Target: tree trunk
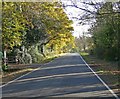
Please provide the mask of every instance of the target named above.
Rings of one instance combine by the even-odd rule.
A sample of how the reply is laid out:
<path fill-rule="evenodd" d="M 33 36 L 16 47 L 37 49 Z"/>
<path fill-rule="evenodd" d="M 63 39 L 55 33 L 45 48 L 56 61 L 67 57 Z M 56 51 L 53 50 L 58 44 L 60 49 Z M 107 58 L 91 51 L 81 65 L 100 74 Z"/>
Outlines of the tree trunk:
<path fill-rule="evenodd" d="M 6 49 L 4 49 L 4 53 L 3 60 L 3 64 L 6 65 L 7 63 L 7 58 L 6 51 L 7 53 Z"/>
<path fill-rule="evenodd" d="M 41 53 L 45 58 L 46 56 L 44 53 L 44 45 L 41 45 Z"/>

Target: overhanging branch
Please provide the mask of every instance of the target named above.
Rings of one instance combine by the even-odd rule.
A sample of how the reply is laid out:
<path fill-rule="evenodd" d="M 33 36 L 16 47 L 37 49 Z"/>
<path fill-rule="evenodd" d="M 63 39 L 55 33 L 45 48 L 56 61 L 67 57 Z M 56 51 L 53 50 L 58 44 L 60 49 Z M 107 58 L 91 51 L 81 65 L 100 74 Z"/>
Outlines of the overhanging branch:
<path fill-rule="evenodd" d="M 96 14 L 95 10 L 94 12 L 93 12 L 89 10 L 82 8 L 79 7 L 75 5 L 63 5 L 64 8 L 69 7 L 74 7 L 78 9 L 83 10 L 87 12 L 92 14 Z"/>

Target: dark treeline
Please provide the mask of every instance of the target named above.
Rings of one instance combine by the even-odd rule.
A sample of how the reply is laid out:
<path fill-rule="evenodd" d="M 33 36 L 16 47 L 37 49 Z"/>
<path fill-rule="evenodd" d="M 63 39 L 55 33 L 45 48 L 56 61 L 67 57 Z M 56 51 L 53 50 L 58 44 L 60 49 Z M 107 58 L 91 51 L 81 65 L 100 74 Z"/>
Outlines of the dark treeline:
<path fill-rule="evenodd" d="M 97 10 L 96 15 L 94 15 L 96 21 L 91 27 L 89 30 L 89 32 L 91 35 L 91 37 L 87 37 L 85 34 L 85 37 L 81 36 L 80 38 L 76 38 L 76 44 L 79 48 L 80 50 L 84 51 L 88 50 L 90 53 L 95 55 L 99 58 L 112 61 L 117 61 L 119 60 L 120 52 L 120 2 L 115 3 L 109 2 L 105 2 L 107 3 L 102 4 L 100 8 L 98 9 Z M 92 20 L 91 16 L 90 18 L 89 16 L 88 19 Z M 79 41 L 79 45 L 78 43 Z M 92 17 L 92 14 L 91 15 Z"/>
<path fill-rule="evenodd" d="M 96 55 L 100 58 L 108 60 L 118 60 L 119 58 L 120 53 L 119 52 L 120 48 L 119 50 L 120 41 L 119 43 L 120 37 L 120 15 L 119 10 L 120 12 L 120 7 L 118 7 L 119 3 L 114 4 L 112 3 L 106 3 L 101 7 L 103 8 L 99 9 L 99 13 L 102 15 L 98 15 L 97 17 L 97 21 L 96 23 L 91 30 L 90 30 L 93 36 L 93 38 L 94 48 L 93 48 L 95 55 Z M 102 14 L 103 12 L 105 14 Z"/>

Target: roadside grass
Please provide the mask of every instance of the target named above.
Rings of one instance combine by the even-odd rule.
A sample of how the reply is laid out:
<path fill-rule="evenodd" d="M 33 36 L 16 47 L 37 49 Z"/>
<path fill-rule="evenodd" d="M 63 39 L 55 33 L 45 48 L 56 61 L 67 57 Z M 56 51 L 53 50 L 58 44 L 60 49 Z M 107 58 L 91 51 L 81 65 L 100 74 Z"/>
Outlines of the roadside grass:
<path fill-rule="evenodd" d="M 79 53 L 81 54 L 81 55 L 93 70 L 101 77 L 106 84 L 108 84 L 109 87 L 114 91 L 115 91 L 115 93 L 119 94 L 120 83 L 119 81 L 120 75 L 120 71 L 118 69 L 118 62 L 111 62 L 100 59 L 98 59 L 98 58 L 94 56 L 89 54 L 90 53 L 84 52 Z"/>
<path fill-rule="evenodd" d="M 15 71 L 10 73 L 9 71 L 9 73 L 5 72 L 4 73 L 2 76 L 2 84 L 4 84 L 20 76 L 25 74 L 34 70 L 35 69 L 29 68 L 27 69 L 23 69 Z"/>
<path fill-rule="evenodd" d="M 0 75 L 0 79 L 2 79 L 2 83 L 1 81 L 0 83 L 4 84 L 20 76 L 32 71 L 46 63 L 47 63 L 53 60 L 58 57 L 59 57 L 59 55 L 57 56 L 48 56 L 43 60 L 39 63 L 35 64 L 37 63 L 33 64 L 8 64 L 8 67 L 9 65 L 8 71 L 2 71 L 2 73 Z"/>
<path fill-rule="evenodd" d="M 47 63 L 55 59 L 56 58 L 60 57 L 58 56 L 48 56 L 42 61 L 40 62 L 43 63 Z"/>

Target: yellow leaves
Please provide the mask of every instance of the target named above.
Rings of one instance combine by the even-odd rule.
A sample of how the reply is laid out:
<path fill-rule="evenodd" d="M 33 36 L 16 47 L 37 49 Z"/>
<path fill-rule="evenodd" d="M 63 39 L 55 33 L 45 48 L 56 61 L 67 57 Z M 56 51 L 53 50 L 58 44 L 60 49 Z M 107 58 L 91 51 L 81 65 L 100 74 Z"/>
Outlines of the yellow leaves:
<path fill-rule="evenodd" d="M 50 39 L 50 41 L 48 45 L 46 46 L 49 46 L 54 45 L 58 47 L 58 49 L 62 49 L 63 47 L 67 46 L 68 42 L 71 43 L 73 42 L 71 31 L 72 29 L 71 24 L 72 24 L 71 20 L 70 22 L 67 16 L 63 10 L 60 4 L 54 3 L 43 2 L 39 3 L 15 3 L 11 2 L 13 3 L 3 3 L 3 24 L 3 39 L 4 37 L 3 43 L 5 43 L 12 47 L 16 45 L 20 45 L 22 39 L 24 39 L 28 44 L 32 38 L 32 41 L 30 42 L 38 43 L 44 38 L 45 40 L 46 41 Z M 26 37 L 22 38 L 25 31 L 26 32 L 27 29 L 28 31 Z M 55 7 L 60 6 L 57 8 Z M 27 38 L 28 39 L 25 39 L 24 38 Z"/>
<path fill-rule="evenodd" d="M 2 26 L 2 30 L 3 34 L 2 32 L 3 41 L 3 45 L 6 44 L 10 49 L 10 47 L 12 48 L 13 46 L 20 45 L 22 39 L 21 39 L 23 32 L 21 32 L 25 30 L 25 27 L 26 21 L 23 17 L 23 16 L 19 10 L 20 9 L 16 9 L 21 5 L 17 5 L 17 3 L 9 2 L 6 3 L 5 1 L 3 4 L 3 13 L 2 22 L 3 20 Z"/>

